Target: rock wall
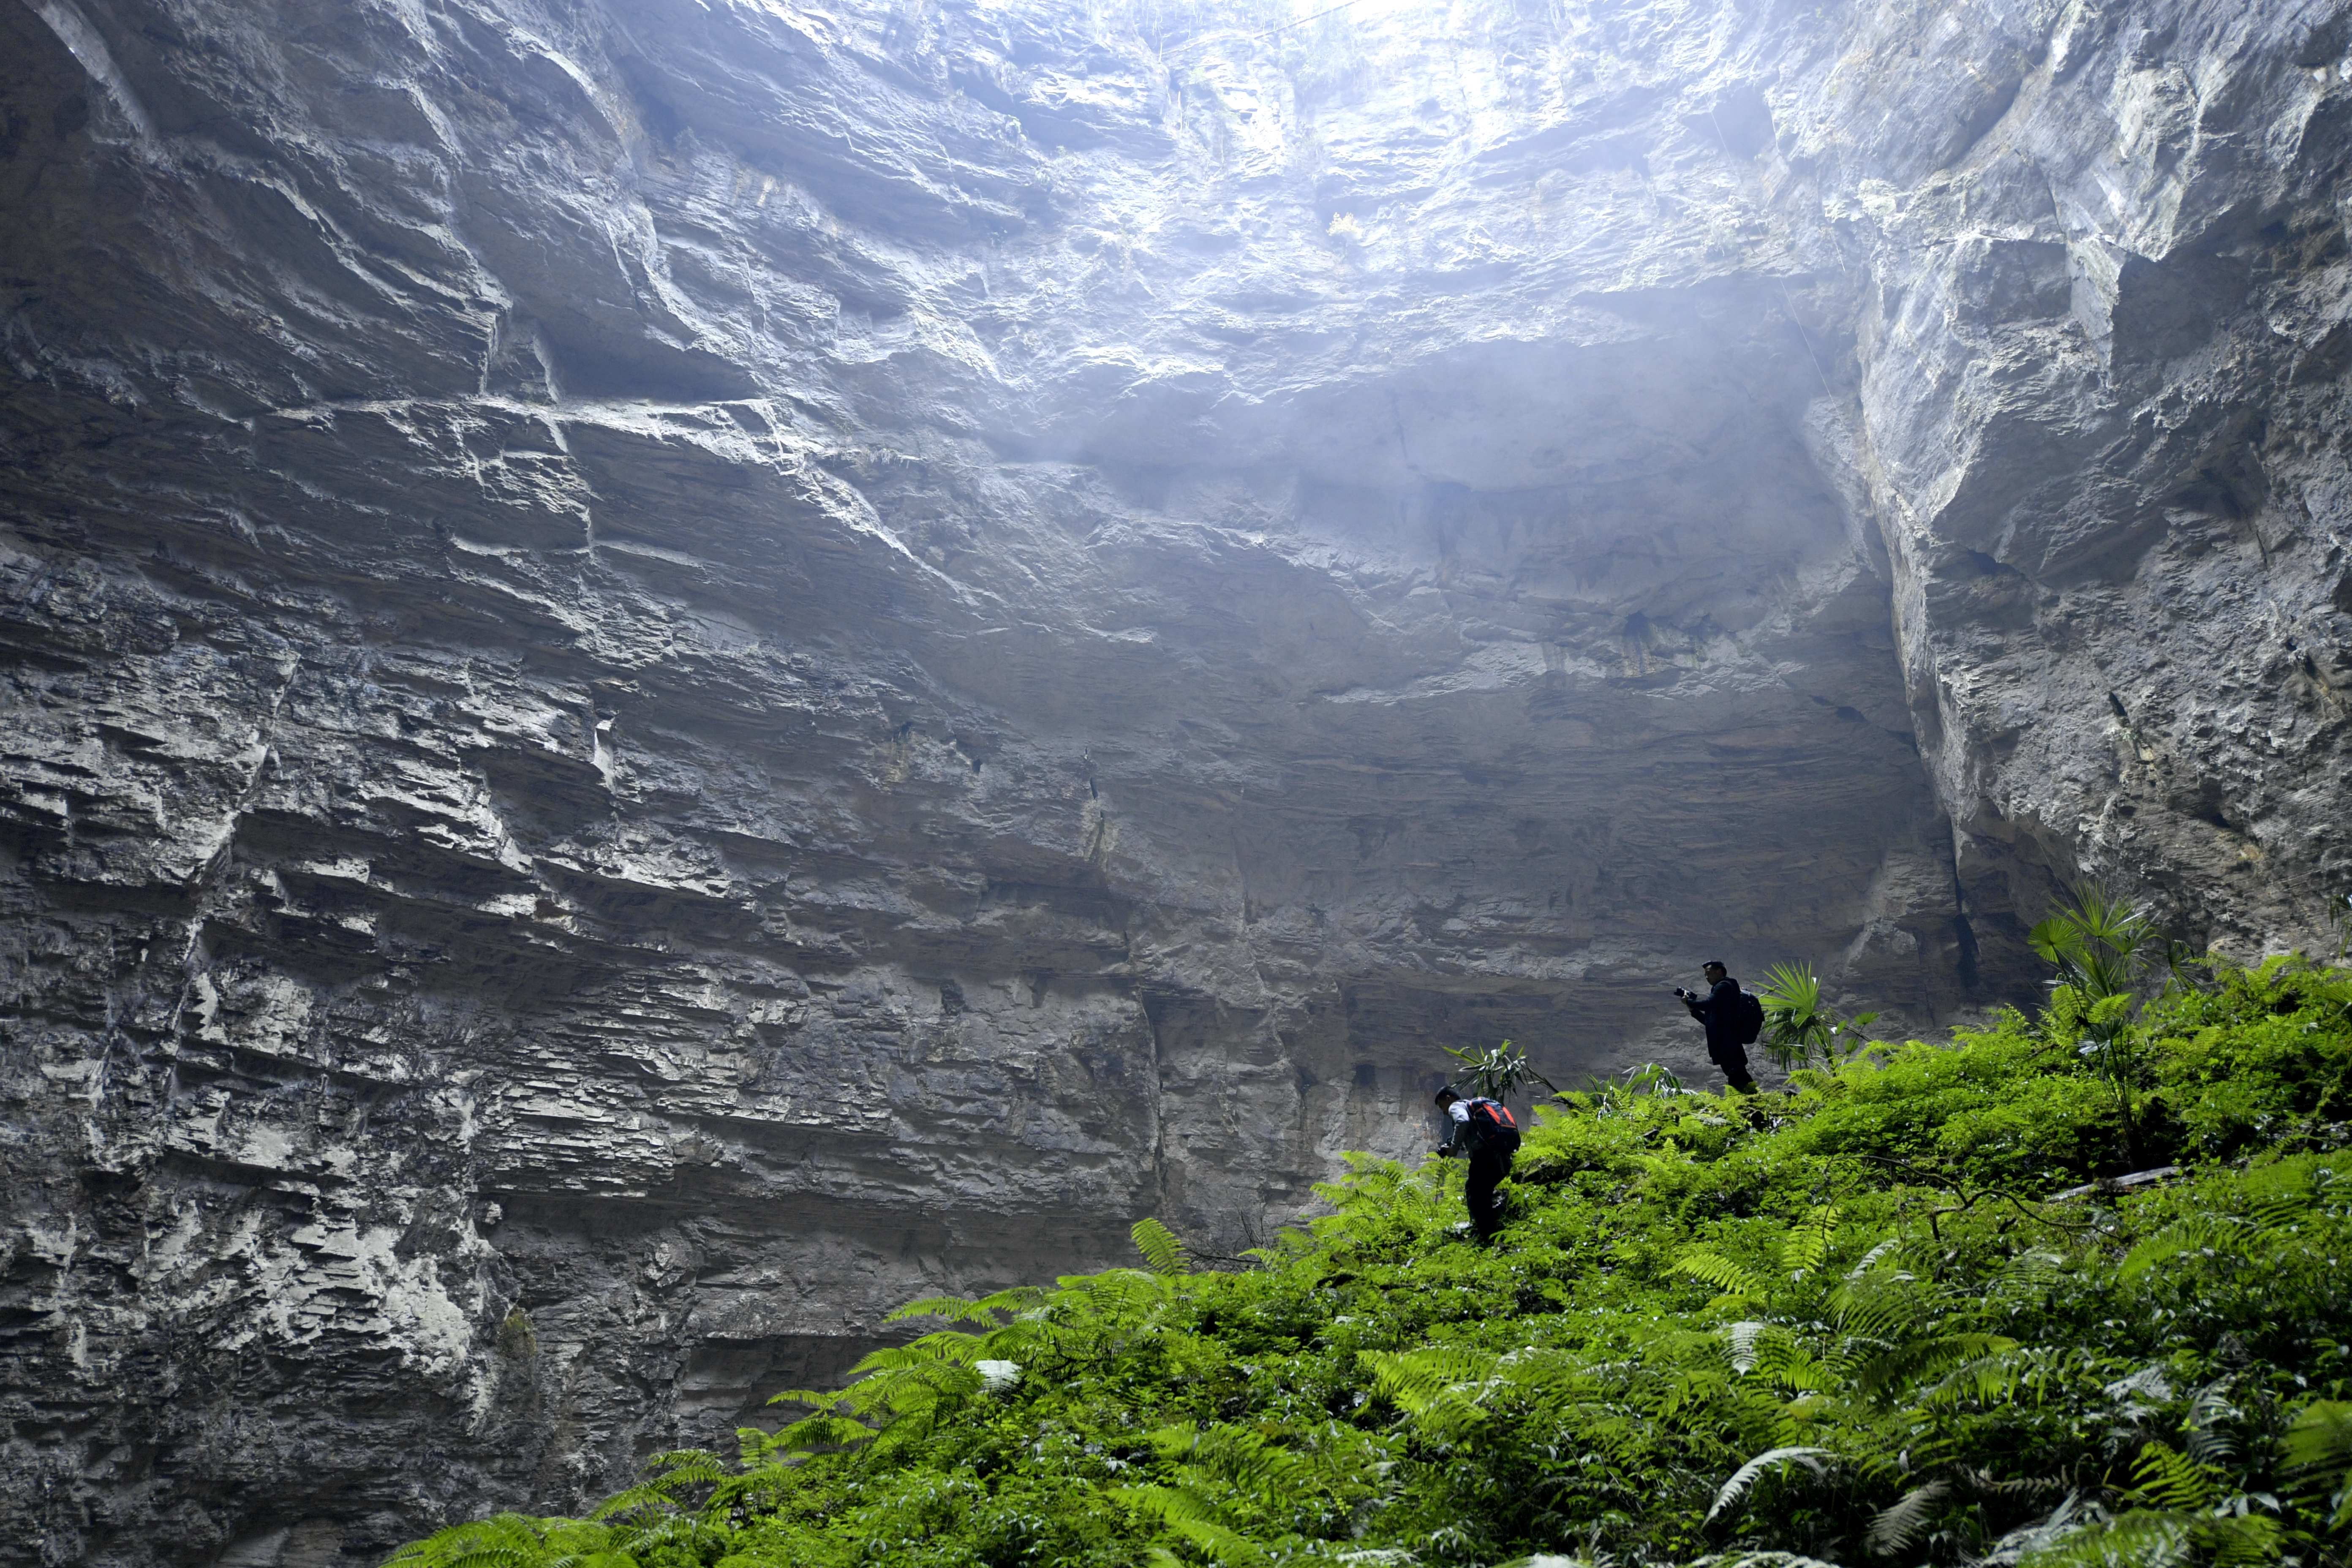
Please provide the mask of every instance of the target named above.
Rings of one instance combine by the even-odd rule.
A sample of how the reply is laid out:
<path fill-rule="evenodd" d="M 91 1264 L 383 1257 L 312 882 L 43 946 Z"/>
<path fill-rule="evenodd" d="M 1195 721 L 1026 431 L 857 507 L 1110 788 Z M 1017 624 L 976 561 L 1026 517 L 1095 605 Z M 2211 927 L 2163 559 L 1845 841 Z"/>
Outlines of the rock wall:
<path fill-rule="evenodd" d="M 2181 935 L 2247 948 L 2319 939 L 2343 883 L 2352 603 L 2343 416 L 2347 10 L 2338 4 L 1390 4 L 1308 21 L 1196 7 L 935 5 L 813 11 L 763 0 L 0 0 L 0 279 L 7 290 L 0 766 L 6 1552 L 29 1563 L 360 1564 L 436 1521 L 495 1507 L 572 1508 L 673 1444 L 722 1438 L 772 1388 L 836 1375 L 900 1300 L 1115 1259 L 1142 1214 L 1230 1250 L 1304 1206 L 1343 1148 L 1409 1154 L 1444 1044 L 1517 1039 L 1557 1078 L 1701 1058 L 1661 998 L 1702 957 L 1806 959 L 1916 1028 L 2039 984 L 2021 934 L 2060 879 L 2094 871 L 2147 890 Z"/>

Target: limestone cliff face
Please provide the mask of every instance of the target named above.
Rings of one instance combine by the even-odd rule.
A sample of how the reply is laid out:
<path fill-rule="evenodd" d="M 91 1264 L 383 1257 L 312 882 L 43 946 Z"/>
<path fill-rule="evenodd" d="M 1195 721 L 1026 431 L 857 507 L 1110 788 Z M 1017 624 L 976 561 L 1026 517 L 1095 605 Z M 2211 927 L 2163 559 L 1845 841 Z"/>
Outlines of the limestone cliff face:
<path fill-rule="evenodd" d="M 2247 948 L 2315 938 L 2346 879 L 2352 497 L 2344 437 L 2348 14 L 2343 5 L 2054 0 L 1840 7 L 1705 0 L 1360 7 L 1270 35 L 1276 18 L 1021 4 L 800 9 L 772 0 L 0 0 L 0 274 L 7 289 L 0 848 L 7 1551 L 37 1562 L 357 1563 L 447 1516 L 578 1504 L 659 1447 L 725 1435 L 771 1389 L 836 1373 L 898 1300 L 1108 1260 L 1141 1214 L 1232 1247 L 1302 1208 L 1343 1149 L 1412 1152 L 1442 1044 L 1519 1040 L 1558 1078 L 1654 1058 L 1702 1072 L 1694 1030 L 1658 1005 L 1699 958 L 1808 959 L 1917 1027 L 2037 984 L 2021 933 L 2061 879 L 2109 874 L 2158 898 L 2177 931 Z"/>

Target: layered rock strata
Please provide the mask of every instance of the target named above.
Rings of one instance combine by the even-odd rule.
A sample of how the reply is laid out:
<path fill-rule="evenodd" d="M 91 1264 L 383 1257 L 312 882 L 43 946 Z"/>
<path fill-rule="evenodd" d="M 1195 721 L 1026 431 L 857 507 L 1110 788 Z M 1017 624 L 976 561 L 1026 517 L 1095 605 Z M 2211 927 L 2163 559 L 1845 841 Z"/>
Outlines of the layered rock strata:
<path fill-rule="evenodd" d="M 976 5 L 799 11 L 781 4 L 4 0 L 5 590 L 5 1313 L 8 1551 L 40 1563 L 356 1563 L 450 1516 L 579 1505 L 657 1448 L 724 1436 L 772 1388 L 836 1375 L 901 1299 L 1114 1259 L 1141 1214 L 1229 1251 L 1300 1210 L 1346 1148 L 1410 1153 L 1443 1045 L 1516 1039 L 1562 1079 L 1655 1058 L 1706 1071 L 1664 986 L 1717 951 L 1745 972 L 1799 957 L 1916 1028 L 2039 984 L 2021 933 L 2065 879 L 2105 874 L 2156 898 L 2179 936 L 2246 950 L 2321 940 L 2343 883 L 2352 588 L 2343 422 L 2347 15 L 2339 5 L 1387 5 L 1318 17 Z"/>

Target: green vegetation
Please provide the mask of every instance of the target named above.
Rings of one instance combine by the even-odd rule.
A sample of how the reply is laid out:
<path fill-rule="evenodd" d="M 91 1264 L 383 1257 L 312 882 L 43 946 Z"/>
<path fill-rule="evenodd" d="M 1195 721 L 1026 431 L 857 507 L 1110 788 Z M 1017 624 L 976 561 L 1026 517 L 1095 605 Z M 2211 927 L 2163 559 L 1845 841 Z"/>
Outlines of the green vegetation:
<path fill-rule="evenodd" d="M 1759 996 L 1765 1021 L 1760 1044 L 1783 1073 L 1816 1066 L 1832 1071 L 1871 1047 L 1866 1030 L 1878 1016 L 1874 1012 L 1845 1020 L 1826 1006 L 1821 983 L 1809 964 L 1775 964 L 1768 973 L 1766 988 Z"/>
<path fill-rule="evenodd" d="M 1591 1563 L 2352 1563 L 2352 975 L 2297 959 L 2245 970 L 2214 963 L 2150 1003 L 2111 1005 L 2073 973 L 2038 1020 L 2013 1013 L 1947 1046 L 1881 1044 L 1752 1100 L 1681 1090 L 1664 1075 L 1550 1102 L 1518 1159 L 1512 1224 L 1488 1249 L 1462 1239 L 1456 1170 L 1359 1160 L 1326 1194 L 1336 1210 L 1236 1272 L 1199 1272 L 1156 1222 L 1136 1227 L 1144 1265 L 973 1300 L 926 1300 L 901 1315 L 934 1331 L 870 1356 L 846 1393 L 792 1395 L 807 1415 L 774 1433 L 745 1430 L 740 1455 L 671 1453 L 587 1521 L 502 1518 L 448 1530 L 396 1558 L 403 1568 L 830 1568 L 893 1565 L 1501 1564 L 1540 1552 Z M 2148 1164 L 2179 1170 L 2127 1187 L 2092 1184 Z"/>
<path fill-rule="evenodd" d="M 1457 1087 L 1467 1087 L 1474 1094 L 1501 1100 L 1530 1084 L 1540 1083 L 1556 1096 L 1559 1092 L 1556 1085 L 1538 1072 L 1509 1039 L 1482 1054 L 1445 1047 L 1446 1054 L 1454 1058 L 1460 1065 L 1456 1072 Z"/>

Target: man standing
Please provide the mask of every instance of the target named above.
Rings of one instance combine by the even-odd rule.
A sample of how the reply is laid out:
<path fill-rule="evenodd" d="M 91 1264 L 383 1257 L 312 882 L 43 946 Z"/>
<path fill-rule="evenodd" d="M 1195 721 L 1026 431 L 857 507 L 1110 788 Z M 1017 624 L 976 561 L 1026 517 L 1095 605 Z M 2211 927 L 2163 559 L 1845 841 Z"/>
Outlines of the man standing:
<path fill-rule="evenodd" d="M 1436 1104 L 1451 1121 L 1447 1141 L 1434 1152 L 1437 1155 L 1466 1154 L 1469 1163 L 1465 1186 L 1465 1202 L 1476 1237 L 1483 1244 L 1501 1225 L 1501 1208 L 1496 1195 L 1496 1185 L 1507 1174 L 1521 1137 L 1510 1112 L 1496 1100 L 1484 1097 L 1465 1098 L 1449 1085 L 1436 1092 Z"/>
<path fill-rule="evenodd" d="M 1746 1026 L 1750 1023 L 1748 1004 L 1739 985 L 1721 961 L 1707 961 L 1702 969 L 1708 989 L 1705 995 L 1678 989 L 1677 994 L 1694 1016 L 1704 1025 L 1709 1058 L 1724 1071 L 1732 1091 L 1749 1095 L 1758 1091 L 1748 1064 L 1744 1045 L 1755 1037 L 1755 1031 Z"/>

